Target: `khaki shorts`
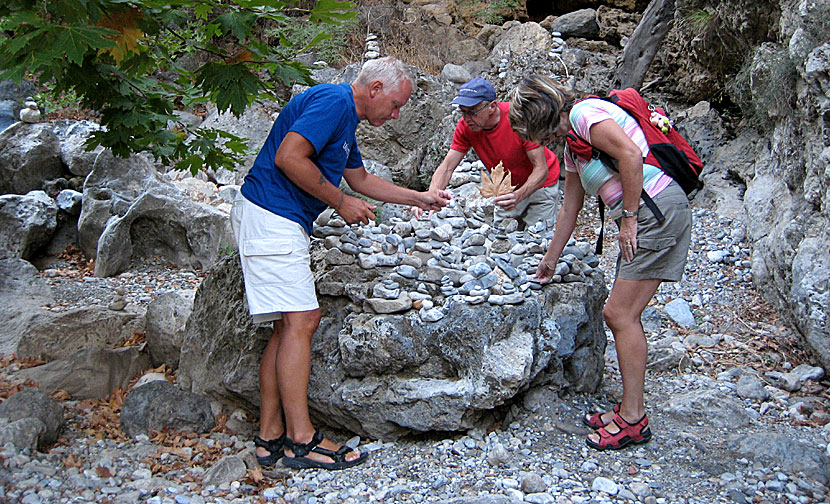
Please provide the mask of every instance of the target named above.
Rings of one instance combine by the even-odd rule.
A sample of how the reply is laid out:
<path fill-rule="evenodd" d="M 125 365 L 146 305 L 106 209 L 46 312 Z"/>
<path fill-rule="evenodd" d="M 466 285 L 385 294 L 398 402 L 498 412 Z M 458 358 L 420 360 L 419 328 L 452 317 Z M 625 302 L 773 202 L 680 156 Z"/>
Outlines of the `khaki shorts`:
<path fill-rule="evenodd" d="M 562 197 L 559 190 L 559 183 L 552 186 L 539 188 L 526 199 L 518 203 L 514 209 L 509 211 L 504 210 L 500 207 L 496 206 L 495 220 L 498 221 L 507 218 L 513 218 L 519 221 L 520 229 L 525 229 L 530 227 L 540 221 L 544 221 L 547 229 L 551 230 L 554 229 Z"/>
<path fill-rule="evenodd" d="M 660 279 L 666 281 L 678 281 L 682 278 L 690 245 L 691 227 L 691 212 L 687 196 L 676 183 L 672 182 L 652 199 L 666 218 L 661 224 L 645 204 L 639 207 L 637 222 L 637 252 L 631 262 L 625 262 L 620 254 L 617 259 L 616 277 L 629 280 Z"/>
<path fill-rule="evenodd" d="M 310 268 L 309 237 L 300 225 L 264 209 L 247 200 L 240 192 L 232 204 L 231 223 L 238 245 L 249 311 L 257 324 L 281 319 L 281 312 L 297 312 L 313 310 L 318 308 L 313 276 Z"/>

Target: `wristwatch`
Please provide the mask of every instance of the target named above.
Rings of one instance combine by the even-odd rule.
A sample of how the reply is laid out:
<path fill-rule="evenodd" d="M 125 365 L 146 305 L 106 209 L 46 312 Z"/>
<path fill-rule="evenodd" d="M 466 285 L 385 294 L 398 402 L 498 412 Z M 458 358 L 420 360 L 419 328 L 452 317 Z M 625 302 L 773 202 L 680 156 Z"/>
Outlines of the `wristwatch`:
<path fill-rule="evenodd" d="M 634 211 L 629 211 L 625 209 L 624 208 L 621 212 L 621 217 L 625 218 L 628 217 L 637 217 L 639 209 Z"/>

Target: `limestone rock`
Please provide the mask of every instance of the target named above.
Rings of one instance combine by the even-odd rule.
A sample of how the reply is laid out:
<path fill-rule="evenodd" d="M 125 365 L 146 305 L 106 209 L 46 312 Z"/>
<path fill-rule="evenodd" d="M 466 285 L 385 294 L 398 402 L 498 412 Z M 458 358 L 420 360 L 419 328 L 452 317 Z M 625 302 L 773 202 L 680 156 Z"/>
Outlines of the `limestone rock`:
<path fill-rule="evenodd" d="M 52 131 L 51 125 L 45 123 L 29 124 L 20 122 L 13 125 L 0 132 L 0 194 L 25 194 L 31 191 L 40 189 L 43 181 L 53 179 L 61 176 L 63 172 L 60 156 L 60 145 L 58 139 Z"/>
<path fill-rule="evenodd" d="M 500 59 L 507 55 L 516 54 L 520 54 L 524 52 L 542 52 L 546 53 L 550 48 L 551 44 L 551 37 L 550 32 L 535 22 L 530 22 L 521 24 L 507 32 L 498 43 L 494 46 L 489 55 L 489 59 L 494 65 L 498 65 Z"/>
<path fill-rule="evenodd" d="M 17 351 L 18 343 L 22 337 L 28 333 L 33 320 L 40 316 L 43 311 L 40 306 L 51 303 L 54 299 L 50 288 L 44 279 L 40 277 L 36 268 L 30 262 L 17 258 L 0 259 L 0 320 L 4 321 L 0 326 L 0 354 L 7 355 Z"/>
<path fill-rule="evenodd" d="M 129 305 L 125 311 L 113 311 L 102 305 L 92 305 L 63 312 L 53 312 L 40 309 L 17 328 L 26 338 L 21 338 L 16 350 L 17 354 L 22 357 L 38 357 L 50 360 L 64 358 L 81 349 L 112 347 L 124 339 L 132 337 L 136 330 L 143 331 L 145 321 L 144 309 Z"/>
<path fill-rule="evenodd" d="M 79 351 L 64 359 L 60 359 L 38 366 L 21 370 L 15 375 L 25 379 L 32 379 L 47 393 L 51 394 L 57 390 L 64 390 L 74 399 L 103 399 L 117 387 L 127 388 L 131 379 L 150 366 L 150 358 L 137 347 L 124 347 L 113 350 L 97 349 L 87 349 Z"/>
<path fill-rule="evenodd" d="M 122 430 L 130 437 L 148 433 L 148 429 L 161 430 L 165 427 L 176 430 L 204 433 L 213 428 L 215 420 L 210 405 L 205 397 L 180 390 L 173 384 L 165 380 L 157 380 L 133 389 L 127 396 L 123 404 L 120 418 Z"/>
<path fill-rule="evenodd" d="M 97 156 L 106 149 L 99 146 L 90 151 L 86 150 L 86 143 L 93 132 L 100 130 L 100 125 L 92 121 L 73 121 L 64 124 L 60 123 L 55 125 L 54 131 L 60 140 L 60 155 L 62 161 L 73 175 L 84 177 L 92 171 Z"/>
<path fill-rule="evenodd" d="M 0 418 L 6 418 L 11 422 L 30 417 L 40 420 L 46 429 L 38 439 L 38 448 L 42 449 L 56 441 L 65 422 L 63 407 L 48 396 L 45 392 L 38 388 L 25 388 L 5 400 L 0 406 Z"/>
<path fill-rule="evenodd" d="M 177 369 L 179 364 L 179 356 L 187 322 L 192 311 L 195 291 L 164 292 L 148 304 L 146 316 L 146 327 L 145 334 L 150 356 L 155 367 L 165 363 L 170 369 Z"/>
<path fill-rule="evenodd" d="M 46 426 L 40 419 L 33 417 L 26 417 L 10 422 L 4 418 L 0 419 L 0 445 L 12 444 L 19 450 L 27 449 L 33 452 L 37 449 L 39 440 L 46 432 Z"/>
<path fill-rule="evenodd" d="M 57 217 L 58 207 L 54 200 L 48 197 L 44 191 L 32 191 L 25 195 L 7 194 L 0 196 L 0 247 L 11 255 L 25 259 L 31 259 L 37 251 L 49 242 L 57 226 Z"/>
<path fill-rule="evenodd" d="M 548 286 L 541 297 L 529 299 L 522 304 L 499 307 L 486 304 L 475 306 L 450 301 L 445 319 L 423 325 L 415 311 L 402 315 L 348 314 L 341 308 L 348 299 L 321 297 L 323 318 L 312 344 L 312 372 L 309 391 L 310 407 L 320 421 L 373 437 L 394 438 L 412 431 L 457 430 L 472 427 L 481 412 L 498 406 L 528 388 L 531 382 L 553 383 L 579 390 L 593 390 L 599 383 L 605 339 L 599 324 L 605 289 L 600 275 L 593 275 L 583 283 Z M 231 256 L 213 270 L 198 289 L 183 345 L 179 374 L 180 382 L 188 390 L 233 403 L 249 407 L 258 404 L 257 367 L 271 328 L 256 328 L 246 313 L 238 256 Z M 350 272 L 356 266 L 344 266 Z"/>
<path fill-rule="evenodd" d="M 597 11 L 593 9 L 588 8 L 578 10 L 561 15 L 556 18 L 551 25 L 551 31 L 560 32 L 562 37 L 579 37 L 589 39 L 596 38 L 599 34 L 599 26 L 597 22 Z"/>
<path fill-rule="evenodd" d="M 791 436 L 773 432 L 761 432 L 750 435 L 743 434 L 734 436 L 728 447 L 740 457 L 746 457 L 756 462 L 770 466 L 785 467 L 792 472 L 800 472 L 825 484 L 830 480 L 830 467 L 827 463 L 827 456 L 816 445 L 794 440 Z"/>
<path fill-rule="evenodd" d="M 203 485 L 211 485 L 218 486 L 223 484 L 227 484 L 245 477 L 247 473 L 247 469 L 243 460 L 237 456 L 232 455 L 223 458 L 214 463 L 205 473 L 202 479 Z"/>
<path fill-rule="evenodd" d="M 694 425 L 698 422 L 703 422 L 714 428 L 734 429 L 750 425 L 752 421 L 742 404 L 737 400 L 715 390 L 707 390 L 709 389 L 690 392 L 672 397 L 663 407 L 663 411 L 682 423 Z"/>

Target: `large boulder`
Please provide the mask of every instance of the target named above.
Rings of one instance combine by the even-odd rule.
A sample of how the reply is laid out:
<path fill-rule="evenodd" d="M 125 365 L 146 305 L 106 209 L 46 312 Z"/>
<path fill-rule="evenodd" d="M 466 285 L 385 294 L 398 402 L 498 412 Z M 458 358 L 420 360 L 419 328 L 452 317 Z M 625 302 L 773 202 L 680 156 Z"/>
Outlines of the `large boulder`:
<path fill-rule="evenodd" d="M 23 324 L 18 324 L 17 329 L 20 333 L 11 336 L 19 340 L 16 350 L 17 355 L 23 357 L 37 357 L 49 360 L 65 358 L 80 350 L 91 348 L 111 348 L 123 340 L 132 337 L 136 331 L 143 331 L 145 323 L 145 308 L 127 304 L 126 310 L 116 311 L 101 305 L 91 305 L 62 312 L 54 312 L 40 309 Z"/>
<path fill-rule="evenodd" d="M 458 207 L 435 215 L 430 222 L 398 219 L 362 232 L 361 247 L 374 253 L 358 253 L 349 230 L 335 219 L 316 228 L 313 236 L 329 236 L 312 244 L 312 258 L 323 317 L 313 341 L 308 405 L 319 421 L 376 438 L 393 438 L 413 432 L 463 430 L 479 424 L 489 412 L 537 384 L 552 384 L 556 389 L 594 390 L 600 381 L 605 339 L 600 315 L 606 292 L 602 274 L 582 261 L 592 262 L 589 244 L 573 245 L 559 268 L 559 282 L 536 291 L 527 275 L 535 269 L 533 254 L 543 250 L 542 239 L 514 232 L 508 236 L 490 232 L 476 214 L 466 219 Z M 237 406 L 253 409 L 259 404 L 257 374 L 258 362 L 272 329 L 268 326 L 256 326 L 248 315 L 238 257 L 234 254 L 214 268 L 199 287 L 186 331 L 179 364 L 179 377 L 182 388 Z M 440 252 L 421 252 L 438 240 L 449 240 Z M 464 228 L 469 219 L 477 228 Z"/>
<path fill-rule="evenodd" d="M 0 320 L 4 320 L 0 327 L 0 355 L 7 355 L 15 352 L 22 337 L 27 334 L 32 322 L 44 311 L 41 307 L 54 301 L 51 289 L 45 280 L 39 276 L 37 269 L 30 262 L 17 258 L 1 258 L 0 263 Z"/>
<path fill-rule="evenodd" d="M 579 37 L 589 39 L 596 38 L 599 34 L 599 26 L 597 22 L 597 11 L 593 9 L 581 9 L 563 15 L 556 18 L 551 25 L 551 31 L 560 32 L 563 37 Z"/>
<path fill-rule="evenodd" d="M 133 156 L 125 159 L 115 157 L 108 149 L 97 156 L 92 170 L 84 181 L 82 209 L 78 224 L 79 246 L 87 257 L 95 258 L 97 254 L 98 241 L 110 218 L 125 215 L 131 204 L 141 195 L 147 192 L 152 192 L 158 194 L 175 190 L 172 185 L 155 169 L 150 158 L 143 156 Z"/>
<path fill-rule="evenodd" d="M 100 125 L 94 121 L 69 121 L 56 123 L 53 130 L 60 140 L 60 153 L 62 162 L 66 166 L 70 173 L 76 176 L 85 177 L 92 171 L 95 160 L 99 154 L 105 150 L 102 146 L 98 146 L 91 150 L 87 150 L 86 143 L 92 134 L 100 129 Z"/>
<path fill-rule="evenodd" d="M 30 191 L 25 195 L 8 194 L 0 196 L 0 247 L 10 255 L 26 259 L 31 259 L 35 253 L 49 242 L 57 226 L 58 207 L 56 202 L 42 191 Z"/>
<path fill-rule="evenodd" d="M 19 122 L 0 132 L 0 194 L 25 194 L 31 191 L 41 189 L 42 183 L 62 176 L 63 170 L 60 155 L 60 143 L 50 124 L 30 124 Z"/>
<path fill-rule="evenodd" d="M 21 370 L 15 375 L 25 379 L 32 379 L 45 391 L 50 394 L 58 390 L 64 390 L 74 399 L 102 399 L 108 396 L 116 387 L 127 388 L 131 379 L 150 367 L 150 360 L 148 355 L 137 347 L 123 347 L 114 350 L 98 349 L 87 349 L 79 351 L 64 359 L 59 359 L 42 365 Z"/>
<path fill-rule="evenodd" d="M 178 368 L 181 348 L 184 337 L 186 325 L 192 311 L 195 291 L 163 292 L 148 304 L 146 316 L 146 328 L 145 333 L 148 349 L 154 366 L 165 364 L 171 369 Z"/>
<path fill-rule="evenodd" d="M 141 434 L 149 434 L 150 429 L 160 431 L 166 427 L 174 430 L 200 433 L 206 433 L 214 427 L 215 421 L 210 405 L 206 398 L 181 390 L 167 380 L 154 380 L 133 389 L 125 398 L 120 417 L 122 430 L 131 438 Z"/>
<path fill-rule="evenodd" d="M 112 276 L 127 269 L 133 257 L 162 257 L 179 266 L 200 269 L 209 269 L 218 259 L 224 246 L 231 246 L 234 242 L 228 214 L 214 207 L 193 202 L 180 193 L 156 194 L 148 191 L 138 197 L 123 216 L 111 218 L 99 238 L 95 264 L 95 276 L 100 277 Z"/>
<path fill-rule="evenodd" d="M 502 58 L 517 55 L 524 53 L 547 53 L 551 47 L 552 38 L 550 32 L 537 23 L 533 22 L 527 22 L 515 26 L 507 31 L 498 43 L 494 46 L 489 55 L 489 59 L 494 66 L 498 66 Z"/>
<path fill-rule="evenodd" d="M 207 269 L 215 262 L 221 252 L 221 246 L 234 243 L 227 214 L 211 206 L 193 202 L 165 176 L 157 172 L 149 159 L 138 155 L 123 159 L 116 158 L 108 151 L 104 151 L 96 159 L 93 171 L 88 175 L 84 185 L 82 210 L 78 224 L 79 245 L 86 255 L 95 258 L 95 275 L 101 277 L 110 276 L 127 269 L 132 258 L 159 256 L 179 265 Z"/>
<path fill-rule="evenodd" d="M 35 418 L 41 421 L 46 428 L 38 439 L 38 447 L 41 449 L 57 441 L 60 432 L 65 423 L 64 408 L 48 396 L 45 392 L 38 388 L 30 387 L 22 390 L 5 400 L 0 406 L 0 418 L 5 418 L 12 422 L 27 418 Z"/>

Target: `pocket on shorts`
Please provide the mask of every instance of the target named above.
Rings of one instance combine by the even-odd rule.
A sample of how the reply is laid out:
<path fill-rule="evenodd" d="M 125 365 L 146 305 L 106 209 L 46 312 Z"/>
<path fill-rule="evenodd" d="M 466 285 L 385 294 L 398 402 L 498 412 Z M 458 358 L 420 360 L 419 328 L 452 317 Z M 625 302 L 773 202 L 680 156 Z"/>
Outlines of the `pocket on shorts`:
<path fill-rule="evenodd" d="M 282 284 L 297 283 L 310 275 L 310 269 L 308 251 L 290 238 L 256 238 L 243 240 L 241 253 L 245 272 L 245 280 L 253 285 Z"/>
<path fill-rule="evenodd" d="M 293 240 L 284 238 L 257 238 L 255 239 L 245 239 L 243 243 L 243 255 L 248 256 L 259 256 L 282 255 L 290 254 L 293 249 Z"/>
<path fill-rule="evenodd" d="M 674 246 L 677 242 L 676 237 L 640 238 L 638 236 L 637 243 L 637 247 L 643 249 L 654 251 L 664 250 Z"/>

